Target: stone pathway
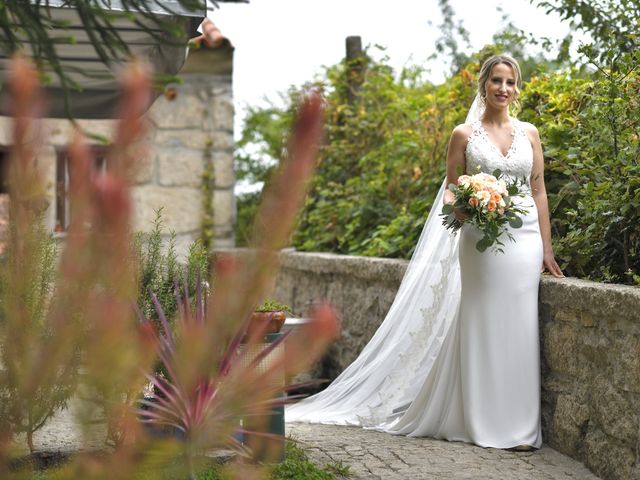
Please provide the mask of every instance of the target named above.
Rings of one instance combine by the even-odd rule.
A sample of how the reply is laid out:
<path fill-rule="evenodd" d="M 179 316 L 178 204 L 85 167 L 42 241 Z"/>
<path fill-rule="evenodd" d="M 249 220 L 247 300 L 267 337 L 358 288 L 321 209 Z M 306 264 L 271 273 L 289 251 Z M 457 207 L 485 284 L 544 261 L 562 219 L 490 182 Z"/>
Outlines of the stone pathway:
<path fill-rule="evenodd" d="M 557 479 L 598 480 L 584 465 L 546 446 L 534 452 L 513 452 L 496 449 L 487 449 L 463 443 L 442 441 L 426 438 L 411 438 L 386 434 L 354 427 L 315 425 L 293 423 L 286 425 L 287 434 L 298 440 L 315 463 L 322 465 L 332 462 L 340 462 L 349 466 L 352 473 L 350 480 L 442 480 L 446 479 L 501 480 L 553 480 Z M 35 434 L 34 443 L 37 451 L 59 452 L 72 451 L 82 448 L 102 448 L 104 436 L 103 430 L 95 432 L 95 440 L 82 439 L 74 423 L 71 411 L 67 408 L 57 414 L 44 428 Z"/>
<path fill-rule="evenodd" d="M 313 461 L 321 465 L 337 461 L 349 466 L 353 475 L 349 480 L 428 480 L 432 479 L 515 480 L 552 480 L 559 479 L 598 480 L 596 476 L 580 463 L 544 445 L 540 450 L 529 452 L 511 452 L 498 449 L 484 448 L 457 442 L 448 442 L 425 438 L 408 438 L 352 427 L 317 425 L 295 423 L 287 425 L 287 434 L 298 440 Z"/>
<path fill-rule="evenodd" d="M 104 440 L 106 436 L 106 427 L 102 424 L 95 425 L 83 436 L 77 425 L 73 412 L 77 399 L 70 399 L 70 406 L 59 411 L 40 429 L 34 433 L 33 441 L 35 452 L 51 452 L 72 453 L 81 450 L 98 450 L 104 447 Z M 15 446 L 18 452 L 28 454 L 28 449 L 25 435 L 19 435 L 15 440 Z"/>

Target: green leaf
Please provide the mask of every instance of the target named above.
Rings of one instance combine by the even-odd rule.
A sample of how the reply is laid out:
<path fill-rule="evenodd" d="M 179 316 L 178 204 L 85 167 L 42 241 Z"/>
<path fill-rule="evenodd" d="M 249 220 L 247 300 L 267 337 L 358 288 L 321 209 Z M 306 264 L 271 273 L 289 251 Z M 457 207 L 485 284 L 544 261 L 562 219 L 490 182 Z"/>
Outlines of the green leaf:
<path fill-rule="evenodd" d="M 487 250 L 492 244 L 492 242 L 490 238 L 486 236 L 483 237 L 483 238 L 476 243 L 476 249 L 481 253 Z"/>
<path fill-rule="evenodd" d="M 509 224 L 513 229 L 521 228 L 523 224 L 523 221 L 521 217 L 516 217 L 518 216 L 509 218 Z"/>
<path fill-rule="evenodd" d="M 453 205 L 449 204 L 444 204 L 442 208 L 442 213 L 447 215 L 453 213 L 454 209 Z"/>

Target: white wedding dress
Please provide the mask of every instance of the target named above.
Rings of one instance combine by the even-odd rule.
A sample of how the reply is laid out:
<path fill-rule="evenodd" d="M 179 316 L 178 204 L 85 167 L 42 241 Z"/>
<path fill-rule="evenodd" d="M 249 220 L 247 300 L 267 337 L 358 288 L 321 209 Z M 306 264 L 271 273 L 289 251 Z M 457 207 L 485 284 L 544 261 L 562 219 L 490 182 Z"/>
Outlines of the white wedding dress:
<path fill-rule="evenodd" d="M 394 302 L 383 323 L 357 359 L 325 390 L 286 409 L 286 420 L 362 426 L 399 434 L 469 442 L 485 447 L 508 448 L 520 445 L 540 446 L 540 386 L 538 320 L 538 286 L 542 260 L 542 245 L 536 208 L 530 193 L 516 200 L 528 209 L 522 228 L 509 230 L 516 242 L 504 238 L 504 252 L 486 251 L 482 254 L 474 247 L 482 233 L 466 224 L 457 236 L 450 235 L 441 224 L 442 188 L 427 222 Z M 512 144 L 505 156 L 490 140 L 479 120 L 474 121 L 466 149 L 467 173 L 501 171 L 510 178 L 530 178 L 533 157 L 532 146 L 520 122 L 512 118 L 513 131 Z"/>

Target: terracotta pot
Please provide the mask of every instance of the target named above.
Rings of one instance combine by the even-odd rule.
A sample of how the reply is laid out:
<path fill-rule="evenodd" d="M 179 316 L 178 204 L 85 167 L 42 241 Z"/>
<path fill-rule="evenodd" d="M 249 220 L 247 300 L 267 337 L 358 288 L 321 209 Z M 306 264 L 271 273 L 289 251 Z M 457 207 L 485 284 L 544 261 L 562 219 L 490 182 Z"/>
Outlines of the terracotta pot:
<path fill-rule="evenodd" d="M 250 336 L 255 331 L 259 329 L 263 334 L 278 333 L 281 329 L 286 319 L 285 311 L 268 311 L 266 312 L 253 312 L 249 324 L 247 332 Z"/>

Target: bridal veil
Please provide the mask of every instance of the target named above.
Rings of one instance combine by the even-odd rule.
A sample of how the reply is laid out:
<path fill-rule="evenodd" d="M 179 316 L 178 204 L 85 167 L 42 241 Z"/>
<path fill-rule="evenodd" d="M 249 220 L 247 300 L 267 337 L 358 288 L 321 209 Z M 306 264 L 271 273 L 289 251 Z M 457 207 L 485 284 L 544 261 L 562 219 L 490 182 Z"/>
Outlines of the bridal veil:
<path fill-rule="evenodd" d="M 356 360 L 348 367 L 323 391 L 287 408 L 285 415 L 287 421 L 295 421 L 389 428 L 407 409 L 423 385 L 439 353 L 447 333 L 456 319 L 460 301 L 460 267 L 458 259 L 458 236 L 451 235 L 443 226 L 439 215 L 446 184 L 446 178 L 435 199 L 395 299 L 383 322 Z M 466 119 L 468 124 L 481 117 L 483 107 L 477 95 Z"/>

